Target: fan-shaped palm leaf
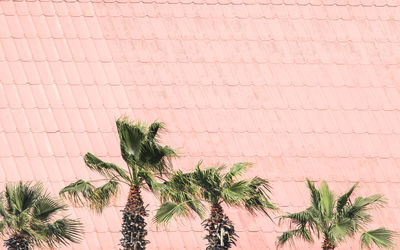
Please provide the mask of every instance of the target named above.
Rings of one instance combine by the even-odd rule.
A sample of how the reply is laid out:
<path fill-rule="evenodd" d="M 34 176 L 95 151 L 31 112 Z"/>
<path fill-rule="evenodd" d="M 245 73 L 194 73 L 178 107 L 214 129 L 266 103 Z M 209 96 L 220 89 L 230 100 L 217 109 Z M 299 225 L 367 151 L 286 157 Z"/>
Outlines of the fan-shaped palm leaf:
<path fill-rule="evenodd" d="M 58 212 L 65 211 L 68 207 L 59 200 L 52 197 L 44 190 L 42 184 L 38 183 L 33 185 L 29 183 L 25 184 L 21 182 L 15 185 L 9 183 L 1 196 L 0 211 L 0 230 L 2 237 L 6 239 L 4 244 L 10 249 L 19 249 L 30 248 L 34 246 L 43 247 L 57 247 L 61 245 L 66 245 L 79 242 L 82 236 L 82 224 L 77 220 L 70 219 L 65 217 L 55 220 L 54 219 Z"/>
<path fill-rule="evenodd" d="M 310 207 L 303 211 L 296 213 L 290 213 L 280 217 L 280 222 L 283 220 L 289 220 L 294 229 L 283 233 L 278 239 L 278 244 L 282 245 L 295 238 L 301 238 L 309 242 L 313 241 L 311 233 L 317 234 L 318 239 L 321 234 L 324 238 L 323 249 L 333 249 L 344 240 L 364 231 L 368 223 L 372 221 L 372 216 L 368 213 L 372 209 L 381 207 L 386 203 L 382 195 L 378 194 L 365 197 L 357 197 L 351 203 L 351 196 L 358 184 L 353 185 L 347 192 L 335 199 L 333 193 L 329 188 L 327 183 L 323 181 L 318 189 L 307 178 L 307 187 L 310 189 L 311 203 Z M 361 237 L 361 242 L 362 246 L 370 247 L 373 244 L 386 248 L 393 246 L 395 232 L 383 228 L 364 232 Z"/>

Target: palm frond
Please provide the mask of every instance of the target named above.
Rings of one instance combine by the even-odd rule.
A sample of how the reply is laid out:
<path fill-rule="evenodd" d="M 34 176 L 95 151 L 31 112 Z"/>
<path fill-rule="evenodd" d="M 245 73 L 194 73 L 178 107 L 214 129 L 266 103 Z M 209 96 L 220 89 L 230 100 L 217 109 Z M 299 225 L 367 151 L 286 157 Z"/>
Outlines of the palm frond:
<path fill-rule="evenodd" d="M 60 196 L 69 200 L 74 204 L 79 206 L 80 205 L 84 206 L 85 205 L 93 199 L 94 195 L 94 191 L 96 187 L 89 182 L 81 179 L 71 184 L 70 184 L 62 189 L 59 193 Z"/>
<path fill-rule="evenodd" d="M 87 166 L 92 170 L 96 171 L 104 176 L 108 178 L 121 178 L 128 182 L 130 181 L 130 179 L 126 171 L 123 169 L 112 163 L 108 163 L 104 162 L 92 154 L 88 153 L 84 156 L 84 160 Z"/>
<path fill-rule="evenodd" d="M 243 175 L 252 164 L 253 163 L 245 162 L 240 162 L 232 165 L 232 166 L 227 173 L 223 177 L 226 184 L 227 184 L 231 183 L 234 178 L 239 176 Z"/>
<path fill-rule="evenodd" d="M 313 239 L 310 231 L 305 228 L 301 227 L 302 228 L 299 228 L 287 231 L 281 234 L 278 238 L 278 246 L 282 246 L 289 242 L 293 243 L 294 242 L 294 238 L 300 238 L 308 242 L 312 243 L 313 241 Z"/>
<path fill-rule="evenodd" d="M 229 187 L 224 188 L 222 192 L 222 196 L 221 198 L 229 205 L 234 205 L 238 206 L 242 204 L 246 199 L 250 193 L 251 190 L 248 187 L 248 182 L 244 180 L 242 180 L 233 183 L 229 185 Z"/>
<path fill-rule="evenodd" d="M 78 243 L 82 240 L 82 235 L 81 233 L 83 229 L 83 225 L 80 221 L 71 219 L 64 217 L 64 218 L 57 220 L 52 223 L 47 224 L 43 229 L 45 237 L 45 242 L 48 247 L 54 248 L 63 245 L 65 246 L 69 244 L 69 242 Z"/>
<path fill-rule="evenodd" d="M 302 227 L 309 225 L 310 228 L 313 228 L 315 223 L 312 212 L 312 207 L 309 208 L 303 211 L 295 213 L 290 213 L 279 217 L 279 225 L 283 219 L 284 220 L 288 219 L 297 226 Z"/>
<path fill-rule="evenodd" d="M 191 173 L 183 173 L 180 169 L 171 175 L 169 180 L 159 185 L 157 192 L 161 201 L 164 202 L 170 200 L 176 202 L 180 202 L 184 200 L 184 197 L 197 196 L 198 194 L 198 189 L 196 185 L 192 181 Z"/>
<path fill-rule="evenodd" d="M 149 190 L 155 193 L 157 193 L 157 190 L 159 186 L 158 184 L 159 184 L 155 179 L 152 172 L 146 169 L 141 169 L 138 171 L 139 183 L 144 183 L 146 184 L 145 189 Z"/>
<path fill-rule="evenodd" d="M 313 207 L 317 210 L 319 210 L 321 198 L 321 195 L 319 191 L 311 181 L 307 178 L 306 181 L 307 181 L 307 185 L 310 190 L 311 194 L 311 203 Z"/>
<path fill-rule="evenodd" d="M 257 176 L 248 181 L 247 187 L 249 191 L 249 195 L 245 199 L 244 203 L 245 207 L 250 213 L 254 213 L 257 211 L 263 212 L 266 215 L 272 220 L 269 212 L 278 210 L 278 208 L 271 202 L 269 194 L 271 192 L 271 188 L 267 180 Z"/>
<path fill-rule="evenodd" d="M 373 245 L 375 245 L 380 248 L 393 248 L 395 243 L 395 240 L 398 234 L 395 232 L 382 227 L 377 229 L 368 231 L 362 234 L 360 239 L 361 247 L 365 247 L 370 249 Z"/>
<path fill-rule="evenodd" d="M 14 206 L 8 207 L 13 210 L 17 210 L 20 214 L 25 210 L 33 205 L 36 199 L 40 196 L 43 191 L 43 186 L 40 182 L 33 185 L 30 183 L 22 184 L 24 183 L 20 182 L 16 184 L 10 184 L 6 185 L 6 190 L 5 195 L 9 203 Z"/>
<path fill-rule="evenodd" d="M 352 219 L 356 220 L 360 223 L 366 223 L 371 221 L 371 216 L 366 212 L 369 210 L 382 207 L 386 202 L 382 194 L 376 194 L 371 196 L 365 197 L 357 197 L 352 204 L 347 207 L 343 212 L 343 217 Z"/>
<path fill-rule="evenodd" d="M 329 237 L 335 241 L 333 242 L 340 242 L 344 240 L 346 238 L 354 236 L 359 230 L 359 226 L 355 221 L 348 218 L 340 218 L 340 220 L 338 220 L 331 225 L 331 229 L 329 232 Z"/>
<path fill-rule="evenodd" d="M 66 204 L 65 204 L 61 201 L 52 197 L 51 198 L 49 194 L 43 194 L 35 203 L 32 209 L 32 214 L 33 218 L 42 221 L 49 221 L 57 212 L 66 210 L 67 208 Z"/>
<path fill-rule="evenodd" d="M 164 202 L 159 208 L 154 218 L 154 221 L 159 224 L 166 224 L 170 222 L 173 217 L 180 217 L 184 216 L 187 217 L 192 215 L 192 212 L 194 212 L 202 218 L 204 217 L 205 208 L 201 201 L 196 199 L 190 199 L 177 203 L 169 201 Z"/>
<path fill-rule="evenodd" d="M 127 163 L 127 164 L 131 166 L 135 164 L 135 161 L 138 157 L 140 153 L 142 143 L 146 136 L 146 132 L 143 126 L 139 124 L 134 124 L 124 117 L 117 120 L 116 123 L 120 141 L 121 154 L 123 158 Z"/>
<path fill-rule="evenodd" d="M 140 156 L 137 163 L 141 166 L 145 168 L 149 169 L 161 175 L 165 174 L 170 172 L 172 168 L 171 158 L 178 156 L 173 149 L 167 146 L 162 146 L 158 144 L 153 141 L 146 141 L 142 143 L 140 152 Z"/>
<path fill-rule="evenodd" d="M 320 206 L 321 204 L 320 210 L 323 215 L 323 217 L 327 223 L 332 219 L 333 215 L 333 209 L 335 204 L 335 200 L 334 195 L 329 188 L 328 183 L 327 185 L 326 181 L 322 181 L 321 185 L 319 189 L 320 199 Z"/>
<path fill-rule="evenodd" d="M 112 197 L 118 194 L 119 187 L 119 183 L 113 180 L 108 181 L 103 185 L 97 188 L 89 182 L 83 180 L 79 180 L 63 188 L 60 192 L 60 196 L 66 198 L 76 205 L 88 206 L 90 208 L 99 213 L 107 206 L 108 206 Z"/>
<path fill-rule="evenodd" d="M 99 213 L 101 213 L 105 207 L 109 206 L 111 201 L 111 198 L 118 195 L 119 191 L 119 185 L 118 181 L 110 180 L 103 185 L 99 187 L 98 187 L 94 190 L 95 196 L 94 210 Z"/>
<path fill-rule="evenodd" d="M 337 199 L 336 210 L 337 213 L 340 214 L 341 214 L 343 209 L 350 200 L 350 197 L 355 189 L 358 185 L 358 182 L 351 187 L 349 191 L 344 194 Z"/>
<path fill-rule="evenodd" d="M 0 213 L 2 219 L 0 223 L 0 232 L 3 238 L 8 237 L 5 241 L 6 246 L 15 241 L 15 235 L 17 235 L 33 246 L 42 247 L 55 247 L 59 244 L 66 245 L 71 242 L 77 242 L 80 238 L 82 234 L 82 224 L 76 220 L 62 219 L 54 221 L 54 217 L 60 212 L 66 210 L 67 206 L 59 199 L 51 196 L 43 187 L 41 183 L 32 184 L 20 182 L 16 184 L 8 184 L 3 196 L 1 196 Z M 63 235 L 65 235 L 62 241 L 57 239 Z M 66 230 L 61 230 L 63 225 Z"/>
<path fill-rule="evenodd" d="M 153 122 L 149 127 L 147 134 L 147 139 L 152 140 L 157 140 L 157 136 L 159 131 L 165 128 L 165 124 L 161 122 Z"/>
<path fill-rule="evenodd" d="M 222 177 L 221 172 L 224 168 L 224 166 L 216 167 L 209 167 L 204 169 L 200 169 L 201 162 L 199 162 L 196 167 L 193 173 L 192 172 L 192 177 L 194 184 L 198 186 L 202 190 L 203 198 L 207 201 L 213 203 L 217 203 L 220 198 L 221 198 L 221 194 L 223 189 L 222 185 L 223 180 Z"/>

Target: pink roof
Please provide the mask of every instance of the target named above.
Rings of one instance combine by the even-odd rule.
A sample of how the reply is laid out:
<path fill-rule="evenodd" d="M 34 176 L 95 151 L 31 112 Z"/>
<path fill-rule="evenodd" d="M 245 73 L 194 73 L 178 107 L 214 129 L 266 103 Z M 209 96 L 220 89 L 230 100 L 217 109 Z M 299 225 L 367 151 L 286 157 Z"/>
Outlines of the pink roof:
<path fill-rule="evenodd" d="M 387 207 L 377 214 L 375 223 L 396 230 L 400 230 L 400 152 L 400 2 L 396 0 L 357 1 L 351 0 L 140 0 L 25 1 L 0 1 L 0 182 L 42 180 L 55 192 L 78 178 L 96 178 L 84 167 L 82 156 L 89 151 L 106 160 L 122 164 L 114 120 L 122 115 L 149 122 L 157 119 L 166 122 L 168 130 L 162 141 L 181 150 L 183 157 L 175 163 L 178 168 L 189 169 L 201 158 L 205 163 L 247 161 L 257 163 L 251 173 L 269 178 L 274 188 L 273 198 L 284 211 L 296 211 L 307 205 L 308 197 L 304 181 L 306 176 L 316 181 L 326 180 L 340 192 L 361 179 L 359 194 L 384 193 L 389 200 Z M 84 220 L 87 232 L 83 245 L 74 245 L 73 249 L 116 249 L 119 241 L 120 211 L 124 201 L 122 197 L 100 217 L 83 208 L 73 209 L 73 213 Z M 238 249 L 273 249 L 276 235 L 287 228 L 275 225 L 264 217 L 251 218 L 246 212 L 231 209 L 228 213 L 235 222 L 239 233 Z M 204 249 L 203 232 L 198 220 L 172 225 L 166 231 L 149 223 L 150 249 Z M 358 242 L 352 239 L 344 248 L 357 248 Z M 145 199 L 155 207 L 152 196 L 146 193 Z M 298 241 L 298 248 L 305 249 L 311 247 Z M 319 250 L 320 242 L 312 246 Z"/>

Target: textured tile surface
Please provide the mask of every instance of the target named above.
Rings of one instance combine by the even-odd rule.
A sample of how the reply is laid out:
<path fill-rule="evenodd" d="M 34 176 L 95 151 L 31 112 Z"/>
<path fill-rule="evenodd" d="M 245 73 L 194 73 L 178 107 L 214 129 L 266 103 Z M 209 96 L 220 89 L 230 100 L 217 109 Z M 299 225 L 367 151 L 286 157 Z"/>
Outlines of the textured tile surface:
<path fill-rule="evenodd" d="M 79 178 L 98 178 L 84 167 L 82 156 L 89 151 L 106 160 L 122 164 L 114 122 L 121 114 L 149 122 L 159 120 L 167 122 L 168 132 L 162 137 L 162 141 L 180 149 L 183 157 L 175 163 L 178 168 L 190 170 L 200 158 L 209 164 L 219 162 L 252 161 L 256 165 L 251 172 L 270 179 L 274 188 L 272 198 L 285 211 L 295 211 L 306 207 L 308 197 L 304 182 L 305 176 L 317 181 L 325 179 L 340 192 L 356 181 L 361 180 L 360 195 L 381 192 L 388 196 L 388 207 L 380 211 L 374 223 L 399 230 L 400 184 L 400 2 L 391 0 L 373 1 L 267 0 L 199 0 L 21 1 L 5 1 L 0 1 L 0 182 L 41 180 L 55 193 L 66 184 Z M 124 203 L 124 195 L 101 215 L 95 215 L 84 208 L 73 208 L 73 214 L 83 219 L 86 227 L 85 242 L 72 249 L 116 249 L 119 240 L 120 210 Z M 275 236 L 284 230 L 263 217 L 252 218 L 245 212 L 232 209 L 227 212 L 236 223 L 240 238 L 237 249 L 274 249 Z M 168 229 L 155 227 L 149 220 L 151 249 L 204 249 L 203 232 L 198 220 L 172 224 Z M 319 243 L 310 246 L 298 241 L 297 249 L 319 248 Z M 358 249 L 358 242 L 352 239 L 343 249 Z M 154 197 L 145 193 L 145 200 L 154 208 Z"/>

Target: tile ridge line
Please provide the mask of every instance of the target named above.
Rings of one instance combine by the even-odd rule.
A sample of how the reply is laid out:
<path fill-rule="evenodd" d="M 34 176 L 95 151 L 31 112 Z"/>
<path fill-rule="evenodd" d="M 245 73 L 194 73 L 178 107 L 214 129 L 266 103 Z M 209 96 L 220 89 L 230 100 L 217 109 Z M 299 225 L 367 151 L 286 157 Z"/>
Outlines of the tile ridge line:
<path fill-rule="evenodd" d="M 2 2 L 48 2 L 59 3 L 63 2 L 70 3 L 119 3 L 123 4 L 128 3 L 158 4 L 185 4 L 208 5 L 271 5 L 278 6 L 282 5 L 291 6 L 340 6 L 363 7 L 395 7 L 400 7 L 400 4 L 394 5 L 387 3 L 379 5 L 371 4 L 365 4 L 361 3 L 357 4 L 342 4 L 338 3 L 326 4 L 322 3 L 320 4 L 310 3 L 312 2 L 304 3 L 277 3 L 269 2 L 239 3 L 235 3 L 234 0 L 228 0 L 227 2 L 223 2 L 221 0 L 215 0 L 216 2 L 205 2 L 208 0 L 204 0 L 204 2 L 200 2 L 199 0 L 179 0 L 175 1 L 173 0 L 165 0 L 161 1 L 153 0 L 2 0 Z"/>

